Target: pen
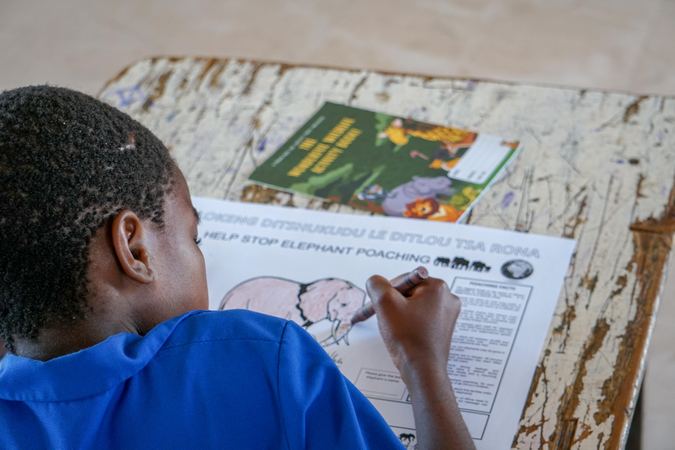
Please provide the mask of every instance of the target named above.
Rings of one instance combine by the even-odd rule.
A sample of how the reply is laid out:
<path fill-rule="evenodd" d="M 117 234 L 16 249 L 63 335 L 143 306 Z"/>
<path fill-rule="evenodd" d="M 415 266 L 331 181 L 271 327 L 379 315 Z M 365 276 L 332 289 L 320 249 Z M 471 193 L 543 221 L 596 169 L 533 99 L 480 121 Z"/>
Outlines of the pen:
<path fill-rule="evenodd" d="M 402 294 L 404 295 L 429 277 L 428 271 L 424 266 L 420 266 L 412 271 L 404 275 L 398 277 L 391 281 L 394 288 Z M 369 302 L 357 311 L 354 315 L 351 320 L 352 325 L 370 318 L 375 312 L 372 302 Z"/>

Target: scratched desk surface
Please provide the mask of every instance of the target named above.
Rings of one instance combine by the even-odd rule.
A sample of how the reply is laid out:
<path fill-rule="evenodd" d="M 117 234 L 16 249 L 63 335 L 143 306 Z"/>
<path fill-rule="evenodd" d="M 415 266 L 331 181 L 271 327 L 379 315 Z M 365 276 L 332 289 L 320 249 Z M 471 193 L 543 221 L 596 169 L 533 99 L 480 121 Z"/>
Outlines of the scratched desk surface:
<path fill-rule="evenodd" d="M 185 58 L 155 58 L 132 64 L 106 84 L 99 97 L 125 111 L 155 132 L 167 145 L 187 177 L 193 195 L 348 212 L 349 208 L 247 184 L 247 177 L 327 100 L 430 122 L 467 128 L 520 140 L 523 150 L 518 159 L 477 205 L 468 223 L 498 228 L 573 238 L 578 241 L 577 251 L 567 275 L 513 443 L 515 448 L 621 448 L 625 440 L 644 368 L 646 354 L 675 227 L 675 98 L 670 98 L 457 79 L 450 79 L 227 59 Z"/>

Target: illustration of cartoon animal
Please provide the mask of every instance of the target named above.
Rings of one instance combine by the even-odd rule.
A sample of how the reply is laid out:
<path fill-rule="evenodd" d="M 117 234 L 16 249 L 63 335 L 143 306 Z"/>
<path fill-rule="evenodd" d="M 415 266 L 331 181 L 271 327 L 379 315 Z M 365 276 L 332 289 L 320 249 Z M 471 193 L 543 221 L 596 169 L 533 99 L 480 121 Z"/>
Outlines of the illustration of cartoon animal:
<path fill-rule="evenodd" d="M 357 194 L 357 199 L 365 201 L 369 200 L 374 201 L 381 201 L 386 196 L 386 192 L 381 185 L 377 184 L 371 184 L 365 188 Z"/>
<path fill-rule="evenodd" d="M 459 141 L 453 142 L 445 141 L 441 143 L 438 151 L 434 154 L 429 166 L 430 168 L 443 170 L 449 173 L 460 161 L 462 156 L 471 146 L 475 141 L 477 134 L 468 132 L 462 137 L 458 136 Z"/>
<path fill-rule="evenodd" d="M 468 269 L 469 267 L 469 261 L 461 257 L 455 257 L 452 262 L 452 263 L 451 267 L 457 269 Z"/>
<path fill-rule="evenodd" d="M 480 261 L 473 261 L 470 267 L 471 269 L 472 270 L 481 272 L 485 271 L 486 272 L 491 270 L 491 267 Z"/>
<path fill-rule="evenodd" d="M 470 148 L 475 141 L 478 135 L 475 133 L 468 132 L 458 140 L 454 142 L 447 141 L 441 142 L 439 151 L 434 155 L 439 158 L 446 159 L 450 158 L 450 159 L 458 157 L 461 151 Z"/>
<path fill-rule="evenodd" d="M 449 266 L 451 262 L 450 258 L 444 257 L 436 257 L 434 261 L 434 265 L 438 266 L 439 265 L 443 267 L 447 267 Z"/>
<path fill-rule="evenodd" d="M 222 299 L 219 309 L 247 309 L 290 320 L 306 328 L 325 320 L 331 323 L 331 334 L 321 341 L 321 345 L 326 346 L 343 342 L 348 345 L 348 334 L 351 328 L 351 316 L 365 304 L 365 292 L 348 281 L 337 278 L 324 278 L 306 284 L 278 277 L 265 276 L 250 279 L 241 283 L 230 290 Z"/>
<path fill-rule="evenodd" d="M 428 218 L 437 212 L 439 208 L 439 204 L 435 199 L 431 198 L 427 198 L 421 199 L 419 198 L 414 201 L 410 203 L 406 204 L 406 209 L 404 212 L 404 217 L 421 218 Z"/>
<path fill-rule="evenodd" d="M 441 204 L 432 198 L 427 198 L 423 199 L 418 199 L 406 205 L 406 211 L 403 212 L 405 217 L 452 222 L 458 220 L 462 212 L 449 205 Z"/>
<path fill-rule="evenodd" d="M 434 159 L 429 165 L 429 167 L 435 169 L 440 169 L 449 172 L 459 163 L 460 159 L 458 158 L 454 159 L 446 161 L 439 159 Z"/>
<path fill-rule="evenodd" d="M 409 152 L 409 156 L 413 159 L 418 158 L 426 160 L 429 160 L 429 157 L 423 153 L 417 150 L 413 150 Z"/>
<path fill-rule="evenodd" d="M 448 196 L 452 194 L 451 184 L 451 180 L 445 176 L 431 177 L 427 177 L 413 176 L 412 180 L 398 186 L 388 192 L 382 203 L 382 207 L 385 214 L 391 216 L 404 216 L 404 212 L 408 209 L 407 205 L 419 199 L 427 199 L 429 198 L 437 200 L 439 196 Z"/>
<path fill-rule="evenodd" d="M 406 145 L 409 141 L 409 136 L 414 136 L 429 141 L 438 141 L 454 143 L 458 143 L 463 142 L 472 138 L 475 139 L 475 133 L 464 130 L 427 124 L 417 122 L 410 120 L 403 120 L 396 118 L 377 136 L 381 138 L 386 138 L 396 145 Z"/>

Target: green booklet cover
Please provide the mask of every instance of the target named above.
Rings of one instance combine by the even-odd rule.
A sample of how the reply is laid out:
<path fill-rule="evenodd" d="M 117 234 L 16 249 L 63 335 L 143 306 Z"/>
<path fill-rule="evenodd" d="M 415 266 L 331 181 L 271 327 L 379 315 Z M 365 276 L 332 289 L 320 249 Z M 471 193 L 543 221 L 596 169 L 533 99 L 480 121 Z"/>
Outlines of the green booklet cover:
<path fill-rule="evenodd" d="M 250 179 L 256 183 L 321 198 L 378 214 L 454 222 L 460 221 L 482 193 L 517 152 L 518 142 L 506 141 L 497 136 L 426 123 L 338 104 L 326 102 L 285 144 L 251 174 Z"/>

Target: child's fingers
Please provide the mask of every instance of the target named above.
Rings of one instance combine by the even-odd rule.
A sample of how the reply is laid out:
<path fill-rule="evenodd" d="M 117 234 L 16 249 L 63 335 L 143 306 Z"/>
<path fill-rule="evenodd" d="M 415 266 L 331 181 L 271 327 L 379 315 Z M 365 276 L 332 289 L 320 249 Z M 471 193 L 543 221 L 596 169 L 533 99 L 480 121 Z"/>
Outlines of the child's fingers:
<path fill-rule="evenodd" d="M 403 289 L 402 289 L 398 291 L 402 293 L 400 294 L 406 295 L 409 290 L 410 292 L 410 288 L 409 286 L 406 282 L 410 275 L 408 272 L 407 272 L 397 276 L 390 281 L 390 284 L 392 287 L 397 286 L 404 286 Z"/>
<path fill-rule="evenodd" d="M 384 304 L 395 303 L 401 299 L 405 300 L 399 292 L 395 290 L 391 283 L 384 277 L 377 275 L 373 275 L 367 280 L 366 287 L 367 291 L 376 310 L 377 310 Z"/>

